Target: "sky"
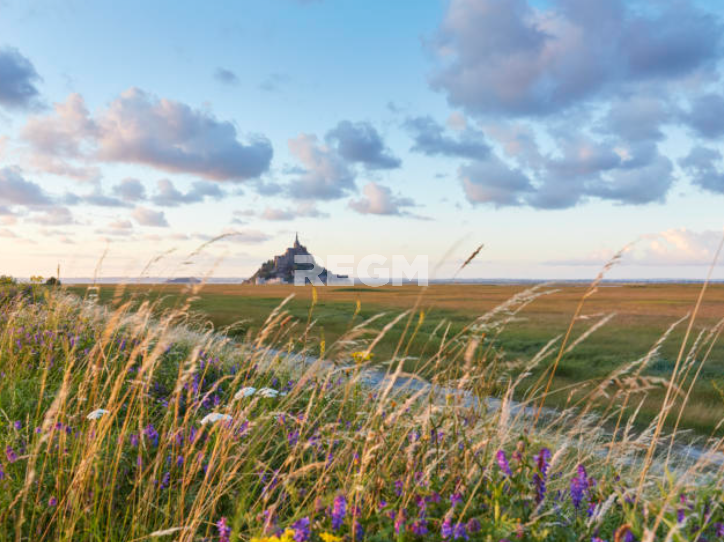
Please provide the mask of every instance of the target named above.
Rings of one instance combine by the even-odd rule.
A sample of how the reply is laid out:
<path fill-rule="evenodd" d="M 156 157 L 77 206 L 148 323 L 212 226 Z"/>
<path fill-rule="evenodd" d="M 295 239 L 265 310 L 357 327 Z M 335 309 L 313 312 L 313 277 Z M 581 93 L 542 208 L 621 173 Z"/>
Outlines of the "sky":
<path fill-rule="evenodd" d="M 300 240 L 324 263 L 330 255 L 351 255 L 356 263 L 369 254 L 429 257 L 431 278 L 450 278 L 476 246 L 485 245 L 477 259 L 456 276 L 463 278 L 542 279 L 589 279 L 620 251 L 626 249 L 609 278 L 705 279 L 722 236 L 724 193 L 724 88 L 724 4 L 716 1 L 670 0 L 308 0 L 162 1 L 0 0 L 0 274 L 51 276 L 60 265 L 61 277 L 250 276 L 261 262 L 284 251 L 299 231 Z M 717 265 L 712 276 L 724 279 L 724 267 Z"/>

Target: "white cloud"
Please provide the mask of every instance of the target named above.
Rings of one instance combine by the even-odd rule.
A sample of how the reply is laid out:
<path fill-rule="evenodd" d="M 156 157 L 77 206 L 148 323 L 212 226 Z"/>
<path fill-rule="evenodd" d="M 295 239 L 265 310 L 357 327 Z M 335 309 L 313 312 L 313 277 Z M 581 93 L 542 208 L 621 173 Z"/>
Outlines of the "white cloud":
<path fill-rule="evenodd" d="M 349 191 L 355 188 L 354 180 L 355 176 L 343 159 L 333 149 L 319 143 L 315 135 L 301 134 L 296 138 L 290 139 L 288 143 L 290 152 L 301 162 L 306 171 L 293 180 L 290 186 L 290 192 L 293 197 L 301 199 L 334 199 L 342 197 Z"/>
<path fill-rule="evenodd" d="M 169 225 L 166 219 L 164 212 L 160 211 L 156 211 L 140 206 L 134 209 L 132 216 L 140 225 L 152 227 L 168 227 Z"/>
<path fill-rule="evenodd" d="M 247 142 L 240 142 L 235 126 L 231 122 L 218 120 L 207 111 L 194 109 L 183 103 L 155 96 L 136 88 L 130 88 L 93 117 L 89 113 L 81 96 L 77 94 L 71 95 L 64 104 L 56 104 L 54 114 L 31 118 L 23 131 L 23 137 L 32 145 L 32 164 L 43 170 L 63 175 L 86 177 L 94 173 L 87 165 L 102 162 L 141 164 L 169 172 L 195 174 L 210 180 L 223 181 L 238 181 L 255 178 L 268 170 L 273 154 L 271 143 L 264 137 L 258 135 L 249 137 Z"/>
<path fill-rule="evenodd" d="M 394 195 L 389 188 L 374 182 L 369 182 L 362 190 L 363 194 L 362 198 L 351 200 L 349 203 L 349 207 L 362 214 L 389 215 L 399 215 L 406 214 L 403 208 L 410 207 L 414 207 L 416 203 L 411 199 Z"/>

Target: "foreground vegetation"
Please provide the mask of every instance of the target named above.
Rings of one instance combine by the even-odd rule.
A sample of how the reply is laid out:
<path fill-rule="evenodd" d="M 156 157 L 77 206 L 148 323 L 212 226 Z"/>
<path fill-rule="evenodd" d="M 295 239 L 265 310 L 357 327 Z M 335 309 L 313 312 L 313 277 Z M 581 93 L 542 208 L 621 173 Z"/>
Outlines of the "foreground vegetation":
<path fill-rule="evenodd" d="M 530 358 L 510 361 L 500 354 L 495 339 L 544 289 L 525 290 L 457 331 L 440 325 L 436 348 L 415 361 L 434 377 L 428 386 L 403 370 L 427 317 L 418 305 L 397 315 L 381 328 L 357 312 L 337 340 L 321 339 L 316 331 L 314 298 L 305 319 L 292 318 L 283 305 L 270 312 L 260 330 L 234 341 L 188 316 L 196 291 L 170 311 L 120 300 L 113 310 L 51 287 L 8 286 L 0 292 L 0 386 L 0 540 L 255 540 L 259 541 L 416 540 L 713 540 L 724 536 L 722 441 L 713 437 L 701 442 L 700 455 L 688 458 L 664 430 L 666 419 L 675 419 L 692 391 L 691 377 L 714 346 L 720 327 L 687 342 L 667 380 L 643 375 L 674 327 L 646 355 L 619 366 L 574 407 L 554 412 L 543 407 L 555 369 L 565 352 L 586 342 L 585 333 L 571 341 L 554 337 Z M 644 432 L 632 431 L 633 417 L 622 417 L 625 407 L 640 405 L 652 390 L 664 390 L 660 414 Z M 374 358 L 376 347 L 394 330 L 399 340 L 392 355 Z M 532 371 L 540 375 L 517 404 L 510 399 Z M 371 365 L 386 367 L 387 379 L 368 384 Z M 604 418 L 591 415 L 591 398 L 607 401 Z"/>

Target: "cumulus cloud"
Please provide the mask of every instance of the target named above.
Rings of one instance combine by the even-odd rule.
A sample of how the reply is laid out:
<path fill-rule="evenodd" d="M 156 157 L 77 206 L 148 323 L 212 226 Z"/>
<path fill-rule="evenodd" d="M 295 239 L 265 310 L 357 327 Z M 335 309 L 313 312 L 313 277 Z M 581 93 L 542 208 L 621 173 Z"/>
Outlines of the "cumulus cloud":
<path fill-rule="evenodd" d="M 93 193 L 82 196 L 74 200 L 74 204 L 80 202 L 90 205 L 102 207 L 127 207 L 131 205 L 130 203 L 122 199 L 107 195 L 96 189 Z"/>
<path fill-rule="evenodd" d="M 693 99 L 688 111 L 683 114 L 682 119 L 694 132 L 698 136 L 709 139 L 715 139 L 724 135 L 724 97 L 718 94 L 709 93 Z"/>
<path fill-rule="evenodd" d="M 52 203 L 51 199 L 38 184 L 28 181 L 24 178 L 20 169 L 13 167 L 0 168 L 0 204 L 4 205 L 35 206 L 39 206 L 48 205 Z"/>
<path fill-rule="evenodd" d="M 605 135 L 614 134 L 624 140 L 631 141 L 659 141 L 665 137 L 661 127 L 673 118 L 673 108 L 664 99 L 648 94 L 643 95 L 634 95 L 613 101 L 603 121 L 599 127 L 599 131 Z"/>
<path fill-rule="evenodd" d="M 673 165 L 669 159 L 661 154 L 653 142 L 614 144 L 610 141 L 600 142 L 585 136 L 567 136 L 559 138 L 557 153 L 543 156 L 534 139 L 523 138 L 522 144 L 503 129 L 498 138 L 506 143 L 503 147 L 513 164 L 523 164 L 526 168 L 519 168 L 504 162 L 494 155 L 484 160 L 474 161 L 460 168 L 459 174 L 467 199 L 473 203 L 490 203 L 496 206 L 515 205 L 527 205 L 541 209 L 561 209 L 571 207 L 592 198 L 633 205 L 662 202 L 674 181 Z"/>
<path fill-rule="evenodd" d="M 190 190 L 184 193 L 178 190 L 170 180 L 166 179 L 160 179 L 157 184 L 157 193 L 153 196 L 152 200 L 156 205 L 169 207 L 202 202 L 208 197 L 215 199 L 220 199 L 224 196 L 224 192 L 220 189 L 218 185 L 202 181 L 198 181 L 193 183 Z"/>
<path fill-rule="evenodd" d="M 299 202 L 295 208 L 288 208 L 284 209 L 280 208 L 266 207 L 264 211 L 259 215 L 260 218 L 271 221 L 289 221 L 301 218 L 316 218 L 329 216 L 327 214 L 322 212 L 317 209 L 313 202 Z"/>
<path fill-rule="evenodd" d="M 349 162 L 360 163 L 371 169 L 392 169 L 401 167 L 401 160 L 393 155 L 391 151 L 387 148 L 380 134 L 370 123 L 364 122 L 353 123 L 346 120 L 338 123 L 336 127 L 329 131 L 326 136 L 326 141 L 335 147 L 340 156 Z"/>
<path fill-rule="evenodd" d="M 153 227 L 170 227 L 163 211 L 155 211 L 148 208 L 139 206 L 134 209 L 132 216 L 139 225 Z"/>
<path fill-rule="evenodd" d="M 91 119 L 83 98 L 78 94 L 71 94 L 64 103 L 54 103 L 54 112 L 50 115 L 31 117 L 21 132 L 21 136 L 30 143 L 32 148 L 31 165 L 39 170 L 78 179 L 89 179 L 98 175 L 97 168 L 75 163 L 77 159 L 85 157 L 89 153 L 88 145 L 98 134 L 97 124 Z"/>
<path fill-rule="evenodd" d="M 184 103 L 157 97 L 136 88 L 130 88 L 93 117 L 89 113 L 81 96 L 72 94 L 64 104 L 57 104 L 52 115 L 31 118 L 23 132 L 23 137 L 30 143 L 35 161 L 46 170 L 65 175 L 63 168 L 72 168 L 74 159 L 86 163 L 105 162 L 140 164 L 169 172 L 195 174 L 210 180 L 223 181 L 240 181 L 257 177 L 269 169 L 273 153 L 271 143 L 261 135 L 251 136 L 246 143 L 239 141 L 236 128 L 231 122 L 218 120 L 207 111 L 194 109 Z"/>
<path fill-rule="evenodd" d="M 35 104 L 39 96 L 39 92 L 36 86 L 40 78 L 32 63 L 15 48 L 5 47 L 0 49 L 0 105 L 10 109 L 27 108 Z"/>
<path fill-rule="evenodd" d="M 722 232 L 713 230 L 695 231 L 684 228 L 673 228 L 656 233 L 644 235 L 624 254 L 621 263 L 625 265 L 658 266 L 708 266 L 712 263 L 718 246 L 722 238 Z M 561 259 L 544 262 L 545 265 L 586 266 L 602 266 L 614 257 L 615 251 L 608 249 L 602 249 L 580 258 Z"/>
<path fill-rule="evenodd" d="M 450 103 L 479 121 L 487 136 L 497 143 L 505 155 L 505 164 L 488 149 L 488 157 L 463 150 L 433 119 L 409 119 L 406 124 L 415 141 L 413 150 L 427 154 L 454 155 L 472 160 L 460 170 L 466 197 L 474 203 L 489 201 L 495 205 L 528 205 L 538 208 L 567 208 L 594 198 L 633 205 L 664 201 L 675 180 L 672 161 L 658 149 L 670 125 L 686 125 L 699 138 L 714 139 L 724 136 L 724 99 L 720 94 L 703 91 L 710 82 L 718 80 L 717 63 L 722 55 L 722 18 L 706 12 L 688 0 L 642 6 L 617 0 L 594 2 L 554 0 L 544 7 L 533 7 L 530 0 L 450 0 L 444 21 L 431 43 L 440 60 L 431 81 L 433 88 L 444 93 Z M 721 191 L 722 180 L 716 157 L 700 152 L 680 163 L 697 185 L 713 191 Z M 471 131 L 469 120 L 458 113 L 447 123 L 461 134 Z M 480 178 L 505 178 L 507 170 L 519 173 L 503 185 Z M 538 138 L 545 139 L 545 152 L 538 146 Z M 475 140 L 487 148 L 482 136 Z"/>
<path fill-rule="evenodd" d="M 701 146 L 695 146 L 686 157 L 680 160 L 680 165 L 689 176 L 693 184 L 705 190 L 716 193 L 724 194 L 724 170 L 722 167 L 722 154 L 717 150 Z"/>
<path fill-rule="evenodd" d="M 219 82 L 226 85 L 233 86 L 238 84 L 239 80 L 238 76 L 234 72 L 230 70 L 225 68 L 220 67 L 215 70 L 214 74 L 214 78 Z"/>
<path fill-rule="evenodd" d="M 556 0 L 546 9 L 533 8 L 527 0 L 452 0 L 432 45 L 442 61 L 431 80 L 433 88 L 445 93 L 450 103 L 474 114 L 537 115 L 551 114 L 608 92 L 623 92 L 639 83 L 672 80 L 714 64 L 720 51 L 722 26 L 718 19 L 700 10 L 690 1 L 658 3 L 645 10 L 619 0 L 600 2 L 583 2 L 572 0 Z"/>
<path fill-rule="evenodd" d="M 412 199 L 405 197 L 397 196 L 392 193 L 391 189 L 375 182 L 369 182 L 362 189 L 363 197 L 358 199 L 354 199 L 349 202 L 349 207 L 361 214 L 390 215 L 401 215 L 406 214 L 403 208 L 410 207 L 414 207 L 415 203 Z"/>
<path fill-rule="evenodd" d="M 411 150 L 430 156 L 447 156 L 472 159 L 480 159 L 486 157 L 491 150 L 485 141 L 484 134 L 480 131 L 468 128 L 460 128 L 457 137 L 452 137 L 446 134 L 444 127 L 428 116 L 408 118 L 403 125 L 412 136 L 414 144 Z"/>
<path fill-rule="evenodd" d="M 634 251 L 632 259 L 636 263 L 647 265 L 711 265 L 717 248 L 722 238 L 722 231 L 694 231 L 684 228 L 677 228 L 646 236 L 643 241 L 641 251 Z"/>
<path fill-rule="evenodd" d="M 299 199 L 319 199 L 328 200 L 342 197 L 355 188 L 355 175 L 344 160 L 334 149 L 320 143 L 315 135 L 301 134 L 296 138 L 290 139 L 288 143 L 290 152 L 303 165 L 305 172 L 299 175 L 290 183 L 289 190 L 292 196 Z"/>
<path fill-rule="evenodd" d="M 129 230 L 133 229 L 133 225 L 131 221 L 127 220 L 116 220 L 108 224 L 108 227 L 113 230 Z"/>
<path fill-rule="evenodd" d="M 473 204 L 484 203 L 492 204 L 498 207 L 503 206 L 515 206 L 524 204 L 524 198 L 533 191 L 533 187 L 529 179 L 520 170 L 511 168 L 496 157 L 492 156 L 485 160 L 477 161 L 460 167 L 458 174 L 468 200 Z"/>
<path fill-rule="evenodd" d="M 45 209 L 40 214 L 35 214 L 30 218 L 34 222 L 46 226 L 54 226 L 69 225 L 74 223 L 74 219 L 70 210 L 66 207 L 59 206 L 55 206 Z"/>
<path fill-rule="evenodd" d="M 138 179 L 130 178 L 125 178 L 113 187 L 113 192 L 125 202 L 133 203 L 143 201 L 146 199 L 146 190 L 144 185 Z"/>

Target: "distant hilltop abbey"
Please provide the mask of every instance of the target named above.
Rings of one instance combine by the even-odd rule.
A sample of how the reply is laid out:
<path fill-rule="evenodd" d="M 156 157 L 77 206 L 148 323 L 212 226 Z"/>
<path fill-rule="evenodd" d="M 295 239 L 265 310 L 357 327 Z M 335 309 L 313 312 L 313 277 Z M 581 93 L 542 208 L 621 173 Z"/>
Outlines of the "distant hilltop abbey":
<path fill-rule="evenodd" d="M 299 241 L 297 232 L 293 246 L 288 248 L 282 255 L 278 255 L 264 263 L 261 266 L 252 277 L 245 281 L 248 284 L 294 284 L 294 271 L 298 269 L 311 269 L 310 265 L 300 264 L 295 264 L 295 256 L 303 256 L 312 257 L 311 253 Z M 319 275 L 322 282 L 327 283 L 328 270 L 324 269 Z"/>

